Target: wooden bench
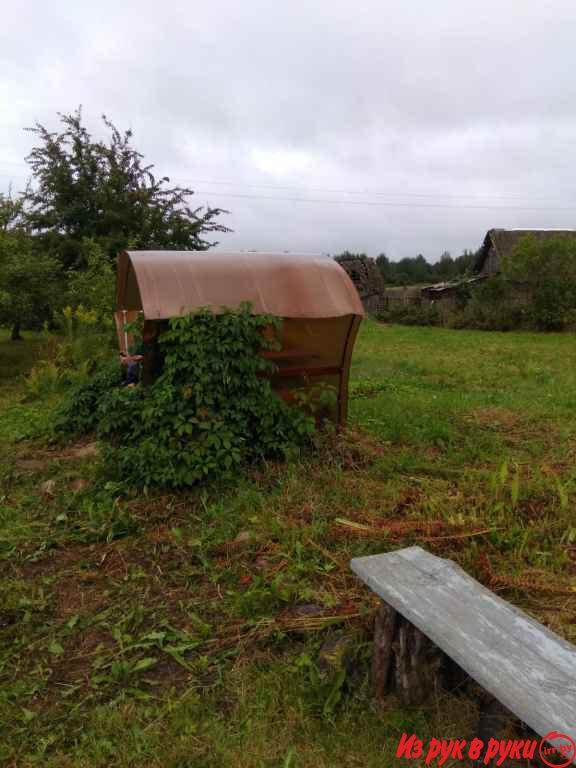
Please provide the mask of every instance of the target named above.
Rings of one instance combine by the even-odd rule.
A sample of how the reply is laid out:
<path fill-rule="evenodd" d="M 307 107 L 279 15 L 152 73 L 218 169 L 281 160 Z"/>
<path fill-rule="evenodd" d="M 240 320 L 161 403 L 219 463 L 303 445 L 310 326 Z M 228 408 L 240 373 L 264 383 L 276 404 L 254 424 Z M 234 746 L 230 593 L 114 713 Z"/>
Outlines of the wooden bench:
<path fill-rule="evenodd" d="M 478 583 L 453 562 L 433 555 L 417 546 L 389 553 L 353 559 L 350 565 L 355 574 L 385 602 L 376 620 L 373 672 L 377 695 L 383 697 L 393 683 L 404 702 L 417 704 L 437 682 L 439 649 L 507 709 L 542 737 L 556 730 L 576 738 L 576 647 L 543 626 Z"/>

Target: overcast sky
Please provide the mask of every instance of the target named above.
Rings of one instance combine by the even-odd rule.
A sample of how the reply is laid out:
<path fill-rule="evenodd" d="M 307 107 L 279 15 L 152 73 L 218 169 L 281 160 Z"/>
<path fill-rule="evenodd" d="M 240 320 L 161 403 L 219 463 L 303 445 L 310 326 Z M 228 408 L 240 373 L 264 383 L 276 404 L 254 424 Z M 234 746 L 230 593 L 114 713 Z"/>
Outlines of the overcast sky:
<path fill-rule="evenodd" d="M 572 0 L 355 0 L 210 0 L 206 2 L 100 1 L 96 3 L 33 0 L 3 6 L 0 28 L 0 190 L 22 188 L 27 174 L 24 160 L 33 138 L 22 129 L 36 120 L 56 128 L 58 111 L 70 112 L 82 103 L 88 127 L 100 133 L 99 115 L 104 112 L 121 128 L 132 127 L 136 145 L 160 172 L 197 190 L 196 202 L 230 209 L 224 220 L 235 232 L 221 237 L 219 247 L 328 252 L 350 249 L 399 258 L 420 253 L 435 261 L 446 248 L 455 256 L 464 248 L 477 248 L 489 227 L 576 227 L 576 3 Z"/>

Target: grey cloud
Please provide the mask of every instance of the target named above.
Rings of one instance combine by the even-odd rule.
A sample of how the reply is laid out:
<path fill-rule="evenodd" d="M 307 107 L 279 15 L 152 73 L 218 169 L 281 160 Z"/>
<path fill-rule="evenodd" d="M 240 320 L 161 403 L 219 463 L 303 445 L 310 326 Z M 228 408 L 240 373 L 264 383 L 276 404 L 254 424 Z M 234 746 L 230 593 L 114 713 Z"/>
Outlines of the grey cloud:
<path fill-rule="evenodd" d="M 402 256 L 422 252 L 429 258 L 479 245 L 488 226 L 575 226 L 571 209 L 576 193 L 572 170 L 576 156 L 576 82 L 573 77 L 576 6 L 567 1 L 501 0 L 383 2 L 379 0 L 277 0 L 214 0 L 209 4 L 182 2 L 105 2 L 90 5 L 61 0 L 48 4 L 30 0 L 25 13 L 14 6 L 4 11 L 0 38 L 0 188 L 22 185 L 26 171 L 21 161 L 31 146 L 31 137 L 20 129 L 36 120 L 56 126 L 56 111 L 70 111 L 82 102 L 89 127 L 97 133 L 102 111 L 122 127 L 133 127 L 137 144 L 159 171 L 197 187 L 197 200 L 228 208 L 234 233 L 222 238 L 222 246 L 334 252 L 345 248 Z M 387 203 L 381 206 L 260 199 L 274 196 Z"/>

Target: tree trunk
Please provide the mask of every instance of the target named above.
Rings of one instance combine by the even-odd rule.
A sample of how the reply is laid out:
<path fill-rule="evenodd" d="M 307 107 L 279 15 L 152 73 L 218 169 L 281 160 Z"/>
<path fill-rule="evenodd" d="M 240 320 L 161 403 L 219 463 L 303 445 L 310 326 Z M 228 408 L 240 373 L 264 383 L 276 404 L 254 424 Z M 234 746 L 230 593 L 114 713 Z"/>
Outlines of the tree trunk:
<path fill-rule="evenodd" d="M 11 341 L 19 341 L 23 339 L 20 332 L 21 328 L 21 320 L 16 320 L 13 325 L 11 335 Z"/>

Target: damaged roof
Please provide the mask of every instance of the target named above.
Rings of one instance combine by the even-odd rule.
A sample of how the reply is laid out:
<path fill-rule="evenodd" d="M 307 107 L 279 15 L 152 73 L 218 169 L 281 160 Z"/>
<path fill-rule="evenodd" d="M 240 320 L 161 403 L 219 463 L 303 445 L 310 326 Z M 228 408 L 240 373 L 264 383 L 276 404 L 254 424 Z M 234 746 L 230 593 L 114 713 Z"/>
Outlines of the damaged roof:
<path fill-rule="evenodd" d="M 495 228 L 488 231 L 481 247 L 477 253 L 473 269 L 475 273 L 482 271 L 483 267 L 492 247 L 496 250 L 499 258 L 505 255 L 509 255 L 517 244 L 523 237 L 532 236 L 540 240 L 555 238 L 566 238 L 571 239 L 576 238 L 576 230 L 544 229 L 503 229 Z"/>

